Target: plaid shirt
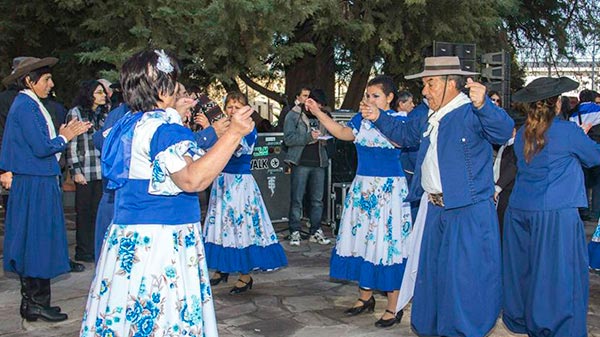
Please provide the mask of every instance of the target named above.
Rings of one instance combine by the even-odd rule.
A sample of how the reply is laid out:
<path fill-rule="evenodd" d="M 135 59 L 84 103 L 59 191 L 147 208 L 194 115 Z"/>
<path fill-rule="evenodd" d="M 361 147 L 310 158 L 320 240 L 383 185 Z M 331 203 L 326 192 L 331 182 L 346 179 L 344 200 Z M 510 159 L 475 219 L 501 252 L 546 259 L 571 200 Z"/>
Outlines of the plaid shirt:
<path fill-rule="evenodd" d="M 84 121 L 90 121 L 93 125 L 88 131 L 72 139 L 68 144 L 66 154 L 66 159 L 68 167 L 72 176 L 79 173 L 83 174 L 87 181 L 98 180 L 102 180 L 100 152 L 94 146 L 92 138 L 93 133 L 101 128 L 106 116 L 99 107 L 95 112 L 87 111 L 82 115 L 80 107 L 75 107 L 68 111 L 66 118 L 66 123 L 75 118 Z"/>

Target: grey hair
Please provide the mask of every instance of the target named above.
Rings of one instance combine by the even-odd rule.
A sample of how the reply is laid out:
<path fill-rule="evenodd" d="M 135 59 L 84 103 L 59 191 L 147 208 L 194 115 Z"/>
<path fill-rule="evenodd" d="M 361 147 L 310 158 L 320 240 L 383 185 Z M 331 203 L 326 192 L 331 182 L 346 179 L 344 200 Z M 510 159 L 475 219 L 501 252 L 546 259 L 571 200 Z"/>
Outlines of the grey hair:
<path fill-rule="evenodd" d="M 404 103 L 409 99 L 414 97 L 413 96 L 412 93 L 408 92 L 410 91 L 402 90 L 404 91 L 400 91 L 398 95 L 398 101 Z"/>

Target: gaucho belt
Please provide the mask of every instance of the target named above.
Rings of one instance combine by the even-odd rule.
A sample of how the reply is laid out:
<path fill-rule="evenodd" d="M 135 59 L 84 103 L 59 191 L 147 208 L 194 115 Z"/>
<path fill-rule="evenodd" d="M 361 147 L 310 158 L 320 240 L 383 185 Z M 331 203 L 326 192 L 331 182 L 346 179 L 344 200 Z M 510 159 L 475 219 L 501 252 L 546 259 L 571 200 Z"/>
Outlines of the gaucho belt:
<path fill-rule="evenodd" d="M 441 193 L 437 194 L 428 194 L 428 200 L 433 204 L 440 207 L 444 207 L 443 194 Z"/>

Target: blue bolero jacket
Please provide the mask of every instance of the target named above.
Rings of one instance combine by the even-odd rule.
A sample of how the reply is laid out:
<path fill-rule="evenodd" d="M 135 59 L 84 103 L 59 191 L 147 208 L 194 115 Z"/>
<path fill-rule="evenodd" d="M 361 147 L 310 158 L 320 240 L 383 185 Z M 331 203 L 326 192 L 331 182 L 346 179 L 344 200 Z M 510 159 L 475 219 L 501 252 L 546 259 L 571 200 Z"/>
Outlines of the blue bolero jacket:
<path fill-rule="evenodd" d="M 520 129 L 515 138 L 514 148 L 517 159 L 517 174 L 515 184 L 509 202 L 509 207 L 524 210 L 543 211 L 567 208 L 586 207 L 588 203 L 586 195 L 582 165 L 586 167 L 600 165 L 600 145 L 588 137 L 577 124 L 555 118 L 545 136 L 547 141 L 545 147 L 538 153 L 534 155 L 529 163 L 525 163 L 524 152 L 524 140 L 523 136 L 524 128 Z"/>
<path fill-rule="evenodd" d="M 503 144 L 511 137 L 514 125 L 513 121 L 504 110 L 494 105 L 487 97 L 484 106 L 477 110 L 470 102 L 450 112 L 440 120 L 438 135 L 438 157 L 445 208 L 450 209 L 462 207 L 492 198 L 494 191 L 492 152 L 492 144 Z M 423 136 L 428 124 L 428 114 L 423 114 L 420 118 L 410 119 L 406 121 L 397 121 L 381 113 L 375 124 L 383 134 L 401 147 L 410 147 L 420 145 L 415 168 L 414 183 L 411 183 L 409 195 L 407 201 L 419 200 L 423 192 L 421 184 L 421 167 L 430 142 L 429 137 Z"/>
<path fill-rule="evenodd" d="M 15 98 L 9 111 L 2 143 L 2 150 L 0 154 L 0 169 L 17 174 L 47 176 L 53 176 L 60 175 L 60 168 L 55 154 L 64 151 L 67 143 L 62 137 L 50 138 L 46 121 L 36 102 L 26 95 L 21 93 Z"/>

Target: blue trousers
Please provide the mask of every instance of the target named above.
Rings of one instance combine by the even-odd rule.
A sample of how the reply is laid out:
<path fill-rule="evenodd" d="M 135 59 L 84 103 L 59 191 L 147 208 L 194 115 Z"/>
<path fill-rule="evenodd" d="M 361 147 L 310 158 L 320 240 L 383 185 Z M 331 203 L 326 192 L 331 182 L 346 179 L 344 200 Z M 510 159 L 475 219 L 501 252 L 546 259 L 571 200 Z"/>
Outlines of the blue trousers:
<path fill-rule="evenodd" d="M 414 329 L 420 336 L 484 336 L 494 327 L 500 311 L 502 294 L 501 281 L 501 260 L 500 243 L 496 211 L 491 199 L 460 208 L 446 210 L 429 203 L 421 247 L 419 265 L 413 301 L 411 320 Z"/>
<path fill-rule="evenodd" d="M 303 212 L 303 199 L 306 193 L 310 202 L 310 207 L 308 213 L 311 225 L 310 230 L 310 234 L 314 234 L 317 230 L 321 228 L 321 222 L 323 211 L 323 197 L 325 186 L 325 168 L 304 166 L 299 165 L 292 167 L 291 180 L 291 198 L 289 214 L 289 223 L 290 233 L 296 231 L 300 231 L 301 227 L 301 219 Z"/>
<path fill-rule="evenodd" d="M 503 247 L 503 266 L 504 298 L 503 321 L 512 332 L 527 334 L 532 337 L 568 336 L 573 337 L 587 336 L 586 320 L 588 304 L 589 281 L 587 252 L 583 224 L 576 208 L 545 211 L 524 211 L 509 207 L 505 216 Z"/>
<path fill-rule="evenodd" d="M 114 213 L 114 191 L 104 191 L 101 199 L 99 203 L 96 217 L 95 232 L 95 257 L 96 263 L 99 259 L 99 256 L 101 252 L 103 242 L 106 235 L 106 232 L 112 221 Z"/>

